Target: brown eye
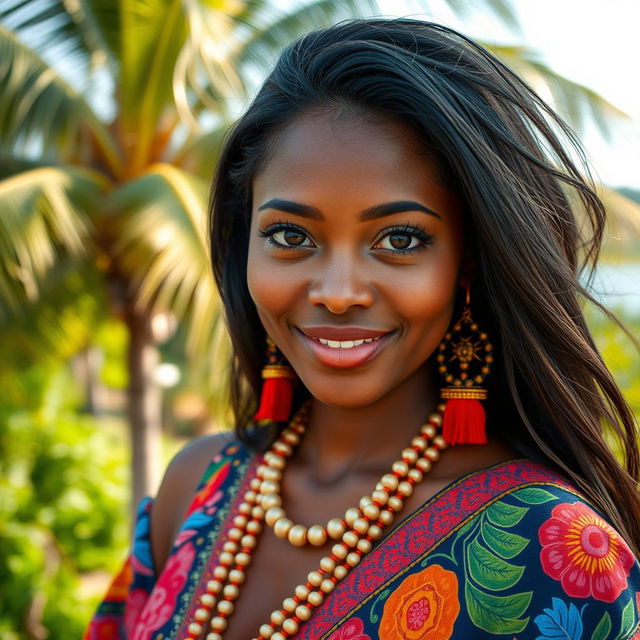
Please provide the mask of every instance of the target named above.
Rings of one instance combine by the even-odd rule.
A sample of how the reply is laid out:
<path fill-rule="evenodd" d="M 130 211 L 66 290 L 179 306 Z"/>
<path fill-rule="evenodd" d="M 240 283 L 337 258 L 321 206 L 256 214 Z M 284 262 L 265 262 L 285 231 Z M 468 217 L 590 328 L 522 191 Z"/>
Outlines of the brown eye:
<path fill-rule="evenodd" d="M 292 246 L 297 246 L 301 245 L 304 241 L 305 235 L 296 231 L 291 230 L 287 230 L 281 233 L 283 233 L 285 243 Z"/>
<path fill-rule="evenodd" d="M 409 234 L 399 233 L 395 233 L 388 236 L 391 246 L 395 249 L 401 250 L 406 249 L 411 245 L 412 238 Z"/>

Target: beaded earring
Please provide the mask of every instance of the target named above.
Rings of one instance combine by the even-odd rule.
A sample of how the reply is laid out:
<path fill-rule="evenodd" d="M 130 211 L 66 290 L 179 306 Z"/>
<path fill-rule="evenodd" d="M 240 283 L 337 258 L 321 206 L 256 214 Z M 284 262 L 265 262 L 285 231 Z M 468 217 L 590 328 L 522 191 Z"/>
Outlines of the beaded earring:
<path fill-rule="evenodd" d="M 284 422 L 289 420 L 293 396 L 293 381 L 295 373 L 270 337 L 266 336 L 267 351 L 266 364 L 262 370 L 262 377 L 263 381 L 259 409 L 253 417 L 256 422 Z"/>
<path fill-rule="evenodd" d="M 465 306 L 461 317 L 446 334 L 439 346 L 437 358 L 439 372 L 448 386 L 441 389 L 441 398 L 447 402 L 444 413 L 442 435 L 449 444 L 486 444 L 486 413 L 480 401 L 487 399 L 487 390 L 482 386 L 490 370 L 494 359 L 492 346 L 486 333 L 481 331 L 472 317 L 470 307 L 470 289 L 467 283 Z M 453 373 L 449 367 L 455 362 L 459 370 Z"/>

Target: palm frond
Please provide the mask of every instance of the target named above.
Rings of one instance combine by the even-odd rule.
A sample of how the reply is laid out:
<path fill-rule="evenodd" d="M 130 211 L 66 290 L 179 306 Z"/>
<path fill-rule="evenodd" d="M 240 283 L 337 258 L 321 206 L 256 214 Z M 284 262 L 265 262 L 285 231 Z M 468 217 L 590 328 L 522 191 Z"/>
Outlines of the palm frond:
<path fill-rule="evenodd" d="M 587 120 L 591 118 L 603 135 L 607 136 L 610 132 L 610 123 L 612 119 L 625 118 L 629 116 L 593 90 L 579 83 L 573 81 L 557 73 L 541 60 L 535 51 L 525 46 L 490 44 L 484 43 L 483 46 L 492 52 L 499 58 L 513 71 L 520 76 L 538 93 L 555 107 L 573 128 L 579 131 L 583 130 Z"/>
<path fill-rule="evenodd" d="M 19 150 L 41 149 L 41 156 L 64 160 L 70 160 L 81 155 L 83 146 L 97 145 L 106 164 L 115 172 L 119 171 L 120 159 L 110 132 L 95 114 L 83 96 L 73 88 L 33 50 L 18 40 L 12 32 L 0 24 L 0 138 L 0 150 L 12 152 Z"/>
<path fill-rule="evenodd" d="M 49 52 L 56 51 L 58 59 L 72 60 L 84 66 L 86 70 L 107 63 L 115 70 L 117 63 L 116 59 L 119 15 L 117 2 L 110 0 L 32 0 L 0 0 L 0 21 L 46 58 Z M 57 60 L 52 58 L 49 62 L 55 66 Z"/>
<path fill-rule="evenodd" d="M 128 183 L 113 193 L 108 206 L 109 216 L 103 223 L 111 225 L 116 240 L 112 249 L 122 273 L 132 281 L 137 292 L 137 303 L 145 307 L 172 311 L 178 318 L 188 318 L 189 326 L 188 348 L 191 353 L 200 353 L 210 348 L 212 333 L 218 321 L 219 303 L 208 259 L 206 233 L 206 212 L 208 193 L 208 186 L 206 182 L 168 164 L 156 164 L 144 175 Z"/>
<path fill-rule="evenodd" d="M 176 62 L 187 38 L 187 22 L 182 0 L 121 0 L 121 72 L 118 96 L 119 102 L 120 125 L 127 150 L 129 164 L 128 175 L 138 175 L 148 165 L 155 134 L 161 122 L 161 116 L 167 107 L 173 105 L 173 74 Z"/>
<path fill-rule="evenodd" d="M 70 167 L 49 167 L 30 170 L 0 181 L 0 293 L 0 297 L 6 307 L 14 307 L 26 300 L 34 301 L 40 296 L 42 280 L 62 254 L 81 256 L 85 251 L 85 242 L 91 228 L 89 213 L 99 200 L 101 193 L 106 186 L 105 178 L 96 172 Z"/>

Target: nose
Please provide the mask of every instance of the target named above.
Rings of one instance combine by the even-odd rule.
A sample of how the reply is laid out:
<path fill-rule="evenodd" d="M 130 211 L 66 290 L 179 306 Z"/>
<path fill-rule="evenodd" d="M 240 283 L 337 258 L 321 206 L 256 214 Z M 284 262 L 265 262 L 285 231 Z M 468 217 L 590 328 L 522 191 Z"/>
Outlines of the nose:
<path fill-rule="evenodd" d="M 367 267 L 355 258 L 343 254 L 339 256 L 328 257 L 325 264 L 319 267 L 309 288 L 309 301 L 314 305 L 323 305 L 331 312 L 335 314 L 343 314 L 353 306 L 370 307 L 374 301 L 374 293 L 372 284 L 367 275 Z"/>

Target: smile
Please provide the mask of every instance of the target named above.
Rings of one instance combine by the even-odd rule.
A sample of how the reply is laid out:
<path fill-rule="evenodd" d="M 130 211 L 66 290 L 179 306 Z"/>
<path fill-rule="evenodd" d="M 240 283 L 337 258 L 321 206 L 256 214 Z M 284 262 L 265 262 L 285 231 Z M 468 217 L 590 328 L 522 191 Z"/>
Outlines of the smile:
<path fill-rule="evenodd" d="M 317 340 L 321 343 L 335 349 L 350 349 L 361 345 L 364 343 L 369 343 L 380 338 L 367 338 L 344 341 L 339 341 L 322 338 L 312 338 Z"/>
<path fill-rule="evenodd" d="M 390 332 L 374 337 L 354 337 L 348 340 L 338 340 L 322 337 L 310 337 L 297 328 L 296 333 L 315 360 L 328 367 L 340 369 L 359 367 L 369 362 L 378 356 L 394 332 Z"/>

